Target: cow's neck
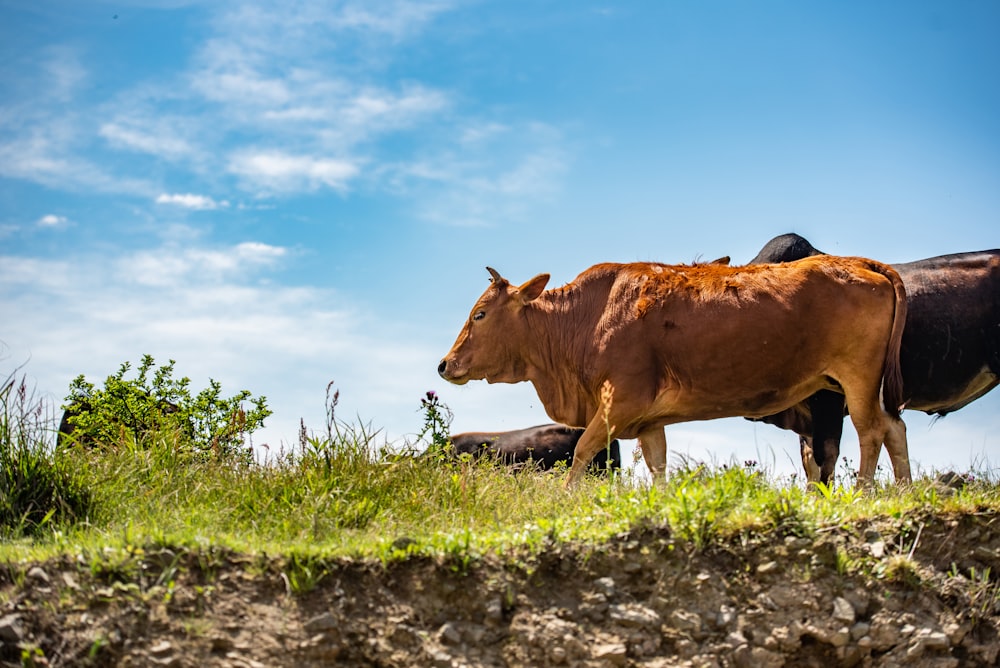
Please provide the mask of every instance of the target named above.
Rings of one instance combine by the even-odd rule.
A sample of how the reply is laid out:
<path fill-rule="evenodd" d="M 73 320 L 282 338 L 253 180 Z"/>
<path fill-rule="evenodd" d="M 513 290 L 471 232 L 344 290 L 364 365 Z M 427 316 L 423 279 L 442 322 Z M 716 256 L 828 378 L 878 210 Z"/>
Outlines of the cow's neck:
<path fill-rule="evenodd" d="M 591 340 L 601 314 L 601 309 L 588 308 L 588 302 L 594 302 L 594 287 L 600 292 L 600 286 L 591 286 L 586 290 L 574 285 L 547 291 L 525 311 L 531 344 L 526 346 L 527 378 L 534 386 L 549 416 L 555 421 L 575 427 L 585 427 L 596 412 L 597 404 L 596 379 L 589 377 L 589 357 L 592 352 Z"/>

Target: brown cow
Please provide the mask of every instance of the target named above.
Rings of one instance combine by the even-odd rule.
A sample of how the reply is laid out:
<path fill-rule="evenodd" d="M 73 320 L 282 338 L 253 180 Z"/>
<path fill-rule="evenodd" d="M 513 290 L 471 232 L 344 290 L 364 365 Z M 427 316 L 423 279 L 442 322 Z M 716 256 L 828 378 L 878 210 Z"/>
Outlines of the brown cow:
<path fill-rule="evenodd" d="M 1000 249 L 946 255 L 893 265 L 906 286 L 908 312 L 900 350 L 900 363 L 906 408 L 940 416 L 959 410 L 1000 385 Z M 843 395 L 821 391 L 802 404 L 761 420 L 799 433 L 803 464 L 809 479 L 827 483 L 832 477 L 839 454 L 844 411 Z M 783 234 L 769 241 L 750 264 L 786 262 L 824 254 L 798 234 Z"/>
<path fill-rule="evenodd" d="M 663 477 L 666 467 L 665 425 L 691 420 L 771 415 L 800 402 L 822 388 L 844 392 L 861 446 L 859 484 L 871 483 L 882 442 L 890 453 L 898 481 L 910 479 L 904 424 L 899 418 L 901 387 L 898 356 L 906 310 L 905 289 L 894 269 L 870 259 L 822 256 L 788 264 L 730 267 L 722 265 L 602 264 L 590 268 L 565 287 L 546 291 L 549 274 L 542 274 L 516 287 L 489 268 L 493 283 L 478 300 L 451 350 L 437 367 L 441 377 L 459 385 L 478 378 L 493 382 L 532 382 L 549 416 L 559 423 L 585 428 L 565 485 L 570 486 L 583 475 L 587 463 L 610 438 L 637 438 L 647 466 L 655 477 Z M 880 404 L 880 387 L 884 394 L 886 410 Z"/>

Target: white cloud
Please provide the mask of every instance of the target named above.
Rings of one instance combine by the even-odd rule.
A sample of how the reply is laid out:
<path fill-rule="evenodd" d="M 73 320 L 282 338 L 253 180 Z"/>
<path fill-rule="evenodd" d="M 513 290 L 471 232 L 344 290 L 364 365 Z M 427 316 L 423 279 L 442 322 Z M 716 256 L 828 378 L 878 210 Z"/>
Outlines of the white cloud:
<path fill-rule="evenodd" d="M 117 278 L 124 284 L 136 284 L 174 288 L 185 285 L 195 287 L 209 283 L 214 284 L 240 276 L 246 279 L 255 271 L 274 266 L 289 253 L 286 248 L 255 242 L 244 242 L 233 246 L 219 249 L 177 244 L 171 244 L 154 250 L 138 251 L 120 258 L 115 262 Z"/>
<path fill-rule="evenodd" d="M 88 78 L 89 74 L 81 63 L 81 54 L 69 47 L 55 47 L 50 49 L 50 56 L 43 64 L 46 77 L 49 83 L 47 91 L 52 97 L 61 102 L 69 101 L 85 82 Z"/>
<path fill-rule="evenodd" d="M 169 130 L 163 127 L 153 128 L 149 131 L 119 123 L 104 123 L 99 130 L 99 135 L 107 140 L 114 147 L 145 153 L 169 159 L 176 159 L 191 155 L 195 152 L 192 146 L 183 139 L 170 135 Z"/>
<path fill-rule="evenodd" d="M 375 327 L 370 314 L 331 290 L 283 285 L 253 279 L 255 273 L 275 268 L 288 250 L 255 241 L 220 249 L 195 245 L 154 247 L 112 258 L 79 256 L 58 260 L 0 256 L 0 311 L 9 315 L 4 331 L 4 360 L 12 367 L 27 361 L 26 371 L 38 384 L 39 390 L 61 402 L 73 377 L 81 373 L 98 383 L 126 360 L 137 363 L 143 354 L 152 354 L 160 364 L 176 359 L 176 375 L 192 377 L 192 388 L 205 387 L 209 376 L 221 382 L 227 395 L 244 388 L 266 396 L 275 414 L 253 441 L 277 446 L 295 442 L 300 416 L 313 430 L 321 430 L 324 419 L 323 393 L 327 383 L 335 379 L 343 400 L 338 413 L 345 419 L 375 420 L 394 439 L 419 429 L 418 402 L 440 352 L 420 344 L 404 326 Z M 133 281 L 130 274 L 143 271 L 160 271 L 160 281 Z M 388 331 L 399 340 L 383 340 Z"/>
<path fill-rule="evenodd" d="M 217 201 L 207 196 L 188 193 L 184 194 L 168 194 L 164 193 L 159 195 L 155 200 L 157 204 L 163 204 L 174 205 L 195 210 L 213 210 L 221 208 L 225 208 L 229 206 L 229 202 L 225 200 Z"/>
<path fill-rule="evenodd" d="M 313 190 L 323 185 L 340 191 L 346 190 L 349 181 L 359 174 L 359 165 L 349 161 L 300 155 L 292 155 L 275 151 L 237 153 L 230 160 L 229 171 L 243 178 L 253 186 L 269 192 L 280 192 L 298 190 Z"/>
<path fill-rule="evenodd" d="M 400 191 L 419 198 L 418 214 L 425 220 L 448 225 L 467 227 L 491 226 L 522 219 L 532 207 L 546 201 L 560 190 L 568 159 L 559 136 L 548 126 L 507 127 L 488 123 L 470 137 L 467 130 L 460 133 L 464 148 L 459 157 L 447 154 L 421 162 L 394 166 L 386 178 Z"/>
<path fill-rule="evenodd" d="M 49 135 L 61 121 L 54 119 L 50 121 L 39 118 L 36 125 L 27 129 L 24 136 L 17 137 L 5 142 L 0 136 L 0 177 L 28 180 L 61 191 L 84 191 L 145 196 L 151 196 L 154 187 L 146 180 L 129 176 L 118 176 L 101 165 L 81 156 L 74 145 L 74 139 L 67 140 Z"/>
<path fill-rule="evenodd" d="M 223 102 L 237 102 L 244 107 L 265 107 L 286 104 L 291 98 L 291 94 L 285 81 L 280 78 L 263 76 L 241 63 L 235 71 L 230 71 L 215 69 L 201 73 L 193 79 L 193 87 L 208 100 Z"/>
<path fill-rule="evenodd" d="M 43 227 L 51 228 L 63 226 L 68 223 L 68 219 L 65 217 L 52 214 L 48 214 L 41 217 L 37 222 L 38 226 Z"/>

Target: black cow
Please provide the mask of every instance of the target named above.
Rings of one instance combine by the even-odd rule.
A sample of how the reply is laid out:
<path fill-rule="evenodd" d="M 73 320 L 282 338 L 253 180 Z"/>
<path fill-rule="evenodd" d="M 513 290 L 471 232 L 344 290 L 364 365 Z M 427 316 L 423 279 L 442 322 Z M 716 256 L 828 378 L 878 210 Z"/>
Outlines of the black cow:
<path fill-rule="evenodd" d="M 84 396 L 79 396 L 72 399 L 66 407 L 62 415 L 58 429 L 56 444 L 57 449 L 76 444 L 86 448 L 97 448 L 98 444 L 91 435 L 82 435 L 77 433 L 76 418 L 82 414 L 89 414 L 93 409 L 90 399 Z M 164 399 L 155 401 L 155 406 L 144 416 L 132 415 L 127 419 L 117 415 L 108 418 L 122 428 L 132 432 L 136 437 L 153 432 L 164 416 L 175 414 L 180 411 L 179 405 Z M 183 426 L 189 436 L 194 434 L 189 421 Z M 148 396 L 142 396 L 143 401 L 151 401 Z"/>
<path fill-rule="evenodd" d="M 557 424 L 547 424 L 519 430 L 500 432 L 469 432 L 450 436 L 454 455 L 471 454 L 475 459 L 485 456 L 494 457 L 505 464 L 517 466 L 533 465 L 545 470 L 551 469 L 561 461 L 571 466 L 575 448 L 584 430 Z M 602 473 L 621 468 L 621 460 L 618 440 L 612 440 L 609 447 L 601 449 L 591 462 L 589 471 Z"/>
<path fill-rule="evenodd" d="M 1000 383 L 1000 249 L 940 256 L 892 266 L 903 279 L 907 294 L 908 310 L 900 354 L 906 408 L 940 416 L 957 410 L 984 395 Z M 799 433 L 804 467 L 810 479 L 816 479 L 816 463 L 819 467 L 818 477 L 823 483 L 830 480 L 838 457 L 844 411 L 844 396 L 831 391 L 821 391 L 803 403 L 762 420 Z M 785 262 L 823 253 L 798 234 L 786 234 L 771 239 L 750 264 Z"/>

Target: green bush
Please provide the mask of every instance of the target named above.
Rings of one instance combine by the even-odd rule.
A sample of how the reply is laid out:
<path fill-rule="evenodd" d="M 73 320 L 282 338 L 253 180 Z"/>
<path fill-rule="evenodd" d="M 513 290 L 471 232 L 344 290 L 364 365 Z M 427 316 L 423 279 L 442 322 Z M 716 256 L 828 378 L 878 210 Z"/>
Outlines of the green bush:
<path fill-rule="evenodd" d="M 146 447 L 150 437 L 171 434 L 178 445 L 191 448 L 202 454 L 226 458 L 234 457 L 247 461 L 252 460 L 252 449 L 244 443 L 249 434 L 261 427 L 270 413 L 264 396 L 253 398 L 248 390 L 243 390 L 229 398 L 221 397 L 221 384 L 209 378 L 209 387 L 192 396 L 188 377 L 173 379 L 174 360 L 156 370 L 154 359 L 145 354 L 133 380 L 125 377 L 131 367 L 129 362 L 123 363 L 117 373 L 106 378 L 103 388 L 98 388 L 80 375 L 71 384 L 60 432 L 60 443 L 70 442 L 91 446 L 116 447 L 128 445 L 138 448 Z M 243 406 L 246 401 L 253 407 L 248 409 Z"/>

